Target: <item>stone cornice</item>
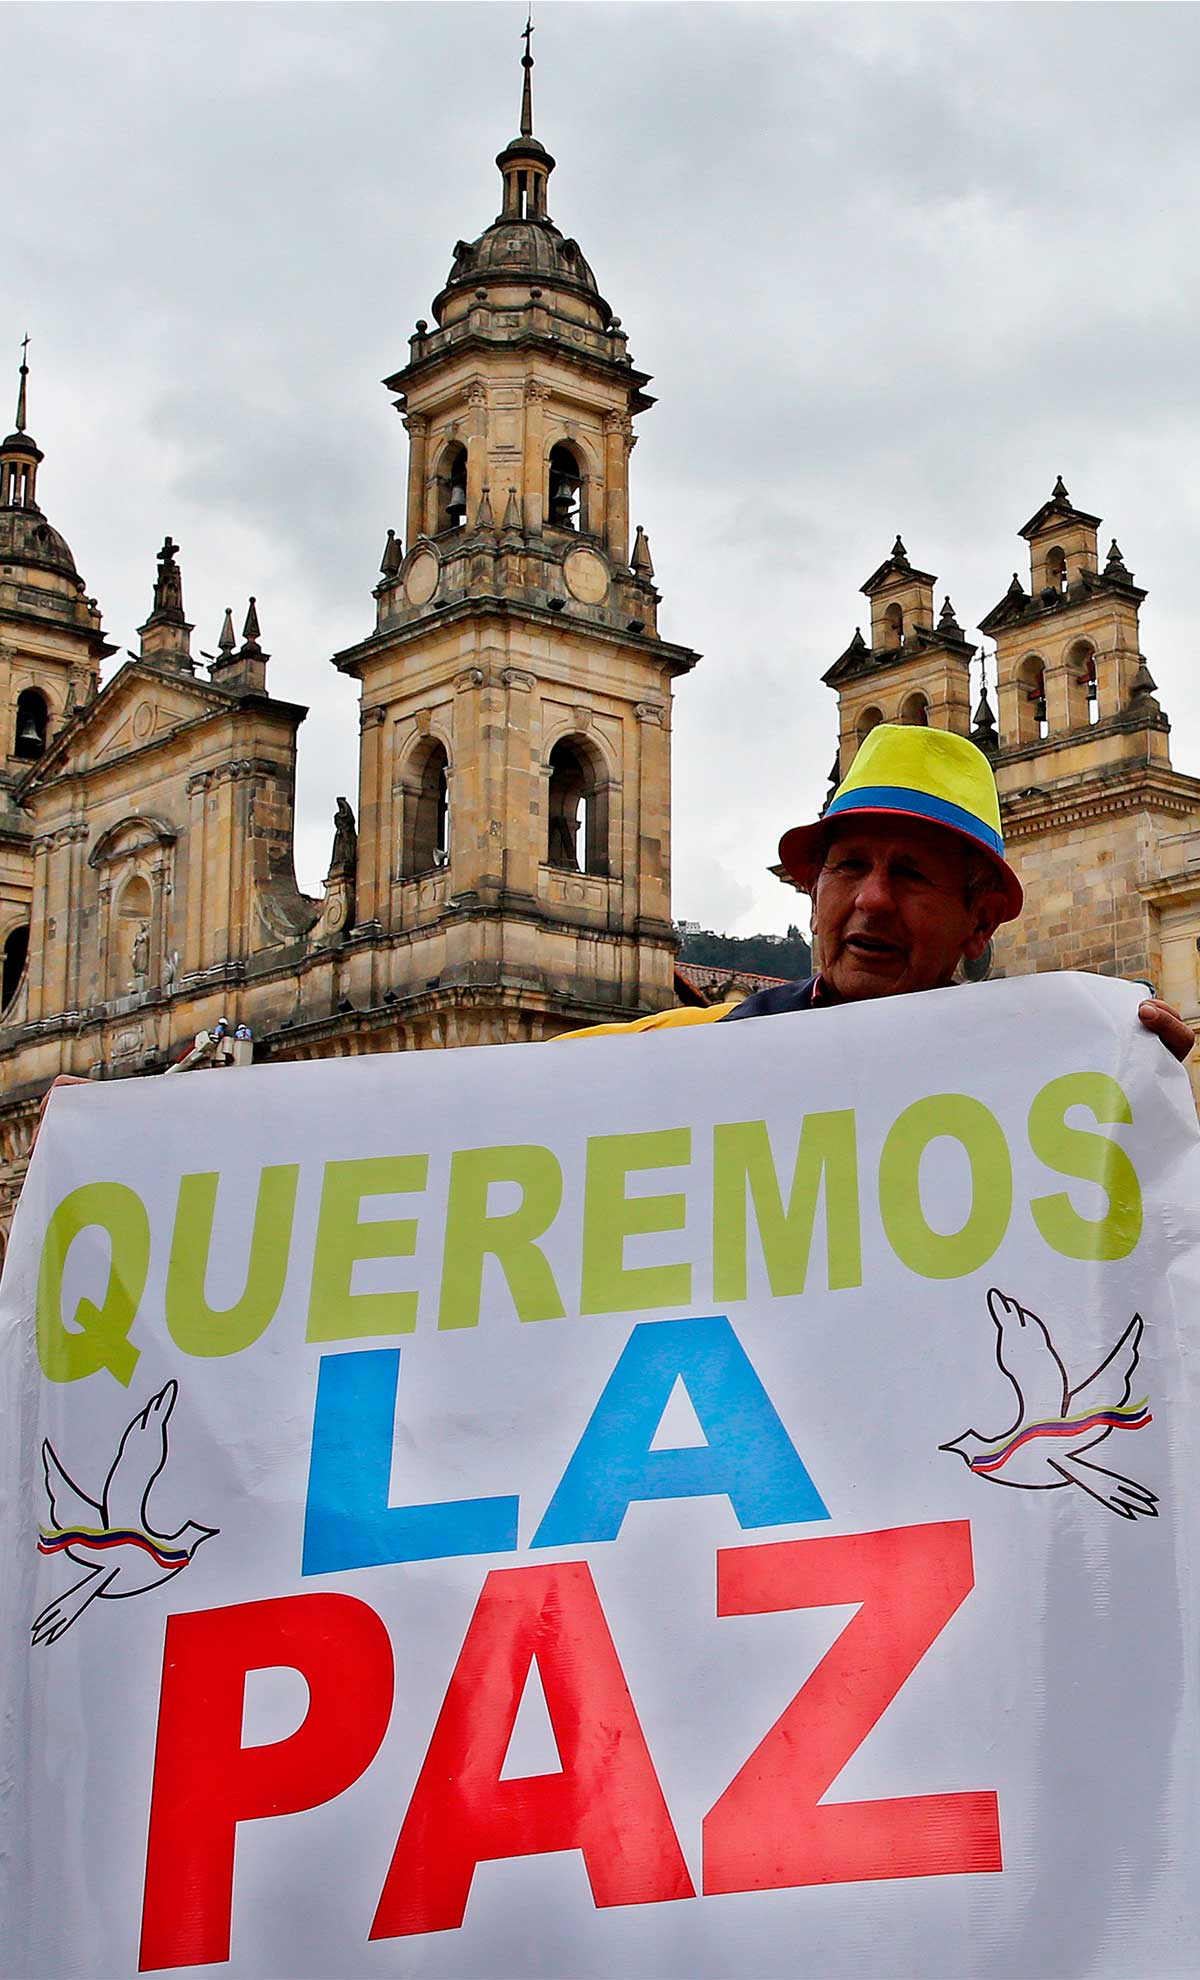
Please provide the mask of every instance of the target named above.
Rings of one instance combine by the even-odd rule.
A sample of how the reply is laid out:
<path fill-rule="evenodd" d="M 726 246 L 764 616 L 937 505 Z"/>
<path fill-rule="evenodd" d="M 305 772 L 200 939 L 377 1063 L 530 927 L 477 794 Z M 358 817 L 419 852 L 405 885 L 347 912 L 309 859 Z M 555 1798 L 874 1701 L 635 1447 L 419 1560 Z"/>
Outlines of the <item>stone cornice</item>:
<path fill-rule="evenodd" d="M 676 677 L 692 670 L 702 657 L 698 652 L 652 636 L 609 627 L 598 621 L 573 619 L 569 614 L 492 595 L 469 596 L 411 622 L 370 633 L 362 642 L 333 654 L 331 662 L 340 672 L 353 674 L 359 665 L 393 649 L 400 649 L 427 640 L 431 630 L 473 619 L 507 619 L 587 640 L 596 640 L 635 652 L 664 666 Z"/>

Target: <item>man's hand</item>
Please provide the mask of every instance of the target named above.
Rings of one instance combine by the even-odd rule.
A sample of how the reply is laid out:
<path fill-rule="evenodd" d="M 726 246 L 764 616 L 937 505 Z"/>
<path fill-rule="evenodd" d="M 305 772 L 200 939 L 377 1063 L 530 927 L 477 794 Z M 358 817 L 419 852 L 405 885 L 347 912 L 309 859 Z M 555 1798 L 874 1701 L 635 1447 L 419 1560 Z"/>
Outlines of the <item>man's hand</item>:
<path fill-rule="evenodd" d="M 1155 998 L 1141 1002 L 1138 1011 L 1139 1019 L 1148 1030 L 1152 1031 L 1178 1060 L 1183 1061 L 1189 1056 L 1196 1042 L 1196 1032 L 1185 1022 L 1177 1011 L 1163 1000 Z"/>

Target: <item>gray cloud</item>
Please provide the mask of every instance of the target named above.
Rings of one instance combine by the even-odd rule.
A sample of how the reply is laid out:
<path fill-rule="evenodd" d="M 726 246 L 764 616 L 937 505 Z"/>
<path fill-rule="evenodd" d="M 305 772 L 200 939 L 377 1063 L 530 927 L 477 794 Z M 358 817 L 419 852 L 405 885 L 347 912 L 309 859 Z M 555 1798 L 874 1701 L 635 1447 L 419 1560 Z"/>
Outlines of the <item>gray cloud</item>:
<path fill-rule="evenodd" d="M 551 211 L 580 240 L 659 395 L 633 460 L 633 511 L 651 532 L 667 633 L 706 655 L 678 692 L 675 752 L 676 912 L 694 919 L 783 928 L 798 904 L 765 874 L 780 829 L 820 803 L 834 743 L 833 703 L 819 678 L 866 614 L 857 588 L 901 529 L 914 559 L 940 572 L 966 625 L 995 603 L 1025 552 L 1015 533 L 1061 471 L 1079 502 L 1105 514 L 1150 596 L 1144 638 L 1183 768 L 1200 768 L 1200 688 L 1190 667 L 1190 581 L 1200 502 L 1191 471 L 1200 422 L 1195 386 L 1200 14 L 1184 7 L 610 5 L 542 5 L 535 44 L 538 129 L 558 159 Z M 311 887 L 324 867 L 333 799 L 355 781 L 355 693 L 327 657 L 365 632 L 385 527 L 403 525 L 404 433 L 380 386 L 445 276 L 454 242 L 486 226 L 498 206 L 494 156 L 517 119 L 520 6 L 6 6 L 7 154 L 22 161 L 0 221 L 0 344 L 33 333 L 32 426 L 47 454 L 41 488 L 122 646 L 147 612 L 155 548 L 169 528 L 182 543 L 187 602 L 200 646 L 213 647 L 224 605 L 258 595 L 275 691 L 312 705 L 302 737 L 300 871 Z"/>

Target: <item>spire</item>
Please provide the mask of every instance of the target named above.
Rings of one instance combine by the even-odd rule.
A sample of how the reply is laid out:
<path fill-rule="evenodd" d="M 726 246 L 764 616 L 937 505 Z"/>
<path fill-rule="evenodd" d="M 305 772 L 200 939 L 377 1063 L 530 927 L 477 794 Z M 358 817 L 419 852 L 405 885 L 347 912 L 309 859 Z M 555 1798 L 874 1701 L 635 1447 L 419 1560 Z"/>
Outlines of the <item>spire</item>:
<path fill-rule="evenodd" d="M 1056 478 L 1051 497 L 1051 501 L 1070 504 L 1070 496 L 1060 473 Z"/>
<path fill-rule="evenodd" d="M 971 739 L 985 754 L 992 755 L 998 753 L 999 745 L 996 720 L 989 700 L 985 659 L 982 652 L 980 656 L 981 672 L 981 689 L 980 698 L 974 714 Z"/>
<path fill-rule="evenodd" d="M 531 38 L 534 31 L 531 14 L 521 35 L 526 47 L 520 62 L 524 71 L 519 134 L 496 157 L 505 187 L 501 221 L 526 220 L 543 222 L 547 220 L 547 180 L 555 162 L 544 146 L 533 134 L 532 85 L 531 77 L 534 61 L 531 51 Z"/>
<path fill-rule="evenodd" d="M 400 570 L 403 559 L 402 546 L 393 529 L 389 527 L 381 564 L 381 573 L 385 581 L 393 580 Z"/>
<path fill-rule="evenodd" d="M 27 410 L 27 350 L 29 339 L 27 333 L 21 345 L 22 359 L 20 366 L 15 429 L 0 443 L 0 507 L 24 508 L 39 514 L 36 499 L 37 469 L 43 458 L 41 451 L 26 430 Z"/>
<path fill-rule="evenodd" d="M 532 92 L 531 78 L 534 61 L 531 51 L 531 39 L 533 31 L 531 9 L 522 36 L 525 43 L 525 51 L 521 61 L 524 73 L 521 114 L 520 133 L 523 138 L 531 138 L 533 133 Z"/>
<path fill-rule="evenodd" d="M 522 520 L 515 487 L 510 486 L 508 493 L 508 499 L 502 525 L 505 532 L 514 532 L 519 535 L 523 533 L 522 528 Z"/>
<path fill-rule="evenodd" d="M 1132 574 L 1128 569 L 1115 537 L 1111 544 L 1103 574 L 1105 578 L 1116 580 L 1120 582 L 1132 583 Z"/>
<path fill-rule="evenodd" d="M 1144 708 L 1149 707 L 1157 708 L 1159 704 L 1154 700 L 1157 685 L 1151 674 L 1144 657 L 1139 654 L 1139 664 L 1130 687 L 1130 701 Z"/>
<path fill-rule="evenodd" d="M 639 524 L 636 529 L 635 541 L 631 559 L 631 566 L 634 572 L 639 578 L 648 581 L 654 577 L 654 568 L 651 556 L 649 542 L 643 527 Z"/>
<path fill-rule="evenodd" d="M 219 645 L 219 658 L 211 665 L 210 674 L 215 685 L 242 694 L 266 695 L 266 664 L 269 657 L 260 646 L 260 627 L 255 598 L 251 595 L 243 628 L 243 645 L 235 650 L 235 637 L 231 607 L 226 609 Z"/>
<path fill-rule="evenodd" d="M 962 628 L 956 618 L 950 597 L 946 594 L 938 622 L 937 631 L 943 637 L 962 641 L 963 635 Z"/>
<path fill-rule="evenodd" d="M 493 530 L 495 526 L 494 516 L 490 499 L 490 487 L 485 484 L 482 489 L 480 501 L 475 520 L 475 529 L 480 530 Z"/>
<path fill-rule="evenodd" d="M 27 351 L 30 340 L 26 332 L 22 345 L 22 360 L 19 370 L 19 385 L 15 425 L 15 431 L 25 433 L 27 421 L 27 381 L 29 369 L 27 361 Z"/>
<path fill-rule="evenodd" d="M 891 554 L 891 559 L 898 562 L 908 563 L 908 554 L 899 533 L 895 540 Z"/>

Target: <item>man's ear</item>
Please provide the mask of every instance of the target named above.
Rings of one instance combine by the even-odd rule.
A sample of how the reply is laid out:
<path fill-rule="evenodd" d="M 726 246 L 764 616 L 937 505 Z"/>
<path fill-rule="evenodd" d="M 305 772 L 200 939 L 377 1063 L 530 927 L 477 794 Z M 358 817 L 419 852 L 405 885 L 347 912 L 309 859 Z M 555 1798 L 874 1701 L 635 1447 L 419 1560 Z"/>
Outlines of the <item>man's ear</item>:
<path fill-rule="evenodd" d="M 997 890 L 990 889 L 980 895 L 972 905 L 973 927 L 970 935 L 963 947 L 963 955 L 966 960 L 975 961 L 981 956 L 1004 917 L 1005 903 L 1003 894 Z"/>

